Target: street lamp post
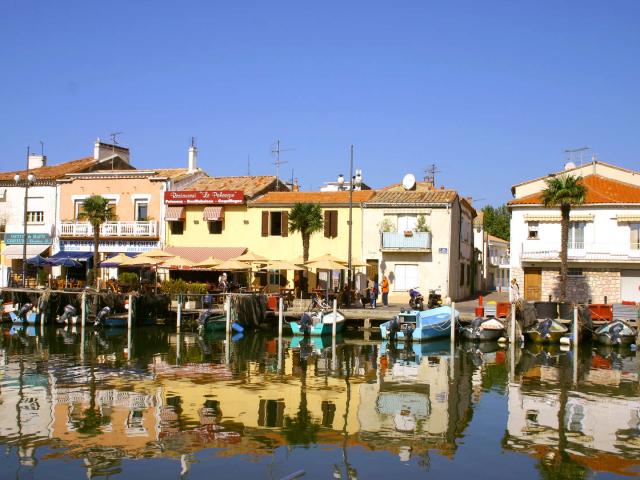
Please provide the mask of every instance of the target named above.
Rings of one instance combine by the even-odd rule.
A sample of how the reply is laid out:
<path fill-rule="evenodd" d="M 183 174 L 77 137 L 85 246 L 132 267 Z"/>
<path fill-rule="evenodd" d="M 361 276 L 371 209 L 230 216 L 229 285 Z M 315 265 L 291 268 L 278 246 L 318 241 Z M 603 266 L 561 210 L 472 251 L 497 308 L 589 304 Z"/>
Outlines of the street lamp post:
<path fill-rule="evenodd" d="M 17 186 L 20 186 L 21 180 L 24 185 L 25 192 L 24 197 L 23 220 L 23 244 L 22 267 L 22 285 L 24 289 L 26 287 L 27 249 L 27 225 L 28 203 L 28 187 L 36 181 L 35 175 L 29 172 L 29 148 L 27 148 L 27 152 L 26 177 L 23 182 L 19 172 L 14 176 L 14 180 Z"/>
<path fill-rule="evenodd" d="M 356 185 L 360 185 L 361 181 L 361 175 L 359 169 L 355 177 L 353 173 L 353 168 L 354 146 L 351 144 L 350 151 L 350 179 L 348 189 L 349 187 L 349 207 L 348 230 L 348 283 L 350 290 L 353 286 L 352 263 L 352 223 L 353 215 L 352 211 L 353 207 L 353 192 Z M 341 173 L 337 180 L 338 185 L 341 190 L 344 186 L 344 177 Z"/>

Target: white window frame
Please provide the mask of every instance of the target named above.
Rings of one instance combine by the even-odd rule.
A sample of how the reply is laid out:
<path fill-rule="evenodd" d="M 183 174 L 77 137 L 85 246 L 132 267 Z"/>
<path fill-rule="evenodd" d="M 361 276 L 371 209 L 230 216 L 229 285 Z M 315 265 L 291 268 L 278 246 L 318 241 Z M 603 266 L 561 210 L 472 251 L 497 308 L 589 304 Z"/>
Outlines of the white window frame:
<path fill-rule="evenodd" d="M 630 235 L 630 248 L 633 250 L 640 250 L 640 223 L 629 223 Z M 635 243 L 634 240 L 634 233 L 635 235 Z"/>
<path fill-rule="evenodd" d="M 530 240 L 539 240 L 540 237 L 539 232 L 539 222 L 537 221 L 528 221 L 527 224 L 527 228 L 528 232 L 527 239 Z M 535 232 L 535 236 L 532 236 L 532 232 Z"/>
<path fill-rule="evenodd" d="M 582 221 L 570 221 L 569 225 L 568 240 L 568 249 L 574 249 L 581 250 L 585 248 L 585 232 L 586 222 Z M 575 241 L 576 235 L 581 230 L 581 240 Z"/>
<path fill-rule="evenodd" d="M 27 224 L 33 225 L 37 225 L 44 224 L 44 211 L 39 210 L 35 211 L 28 211 L 27 214 Z"/>

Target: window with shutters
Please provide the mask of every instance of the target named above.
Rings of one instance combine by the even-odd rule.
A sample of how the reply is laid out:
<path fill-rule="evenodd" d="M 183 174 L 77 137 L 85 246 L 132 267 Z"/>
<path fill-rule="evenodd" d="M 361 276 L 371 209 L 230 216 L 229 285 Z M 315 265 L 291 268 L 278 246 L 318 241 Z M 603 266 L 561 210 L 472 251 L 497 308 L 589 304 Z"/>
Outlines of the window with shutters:
<path fill-rule="evenodd" d="M 27 223 L 32 224 L 39 224 L 44 223 L 44 212 L 42 211 L 28 211 L 27 214 Z"/>
<path fill-rule="evenodd" d="M 270 212 L 262 212 L 262 236 L 277 236 L 288 237 L 288 212 L 284 211 L 274 211 Z"/>
<path fill-rule="evenodd" d="M 325 238 L 334 238 L 338 236 L 338 210 L 325 210 L 324 215 L 324 234 Z"/>
<path fill-rule="evenodd" d="M 636 250 L 640 250 L 640 223 L 633 223 L 629 225 L 630 229 L 630 235 L 631 249 Z"/>

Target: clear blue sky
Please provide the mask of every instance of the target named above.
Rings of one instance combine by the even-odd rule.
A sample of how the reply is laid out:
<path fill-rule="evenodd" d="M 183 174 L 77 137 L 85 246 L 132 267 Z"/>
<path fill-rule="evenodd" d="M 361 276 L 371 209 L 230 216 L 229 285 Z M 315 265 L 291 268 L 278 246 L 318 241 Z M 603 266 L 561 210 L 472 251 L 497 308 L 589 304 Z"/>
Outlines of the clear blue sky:
<path fill-rule="evenodd" d="M 283 177 L 290 177 L 292 167 L 305 189 L 314 189 L 348 170 L 348 145 L 356 145 L 356 166 L 362 168 L 365 181 L 374 187 L 396 182 L 408 171 L 421 177 L 427 165 L 435 162 L 441 171 L 436 182 L 495 205 L 510 199 L 510 185 L 562 168 L 564 148 L 590 145 L 602 160 L 638 170 L 640 155 L 640 2 L 636 0 L 516 1 L 511 0 L 338 1 L 63 1 L 4 0 L 0 8 L 0 154 L 3 170 L 22 167 L 27 144 L 38 150 L 41 139 L 52 164 L 89 155 L 96 137 L 107 139 L 110 132 L 122 131 L 121 142 L 131 148 L 133 163 L 141 168 L 186 165 L 189 138 L 196 135 L 202 167 L 213 175 L 245 174 L 250 154 L 253 174 L 274 174 L 271 146 L 278 137 L 290 151 L 283 154 Z"/>

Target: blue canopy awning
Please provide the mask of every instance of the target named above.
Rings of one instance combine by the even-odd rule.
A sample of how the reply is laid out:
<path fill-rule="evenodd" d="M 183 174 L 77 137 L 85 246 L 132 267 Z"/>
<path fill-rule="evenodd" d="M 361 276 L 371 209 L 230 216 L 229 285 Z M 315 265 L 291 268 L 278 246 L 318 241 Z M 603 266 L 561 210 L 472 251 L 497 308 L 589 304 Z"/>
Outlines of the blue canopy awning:
<path fill-rule="evenodd" d="M 92 257 L 93 257 L 93 252 L 69 251 L 60 251 L 55 254 L 47 258 L 50 261 L 54 261 L 60 259 L 70 259 L 78 261 L 85 261 Z"/>

